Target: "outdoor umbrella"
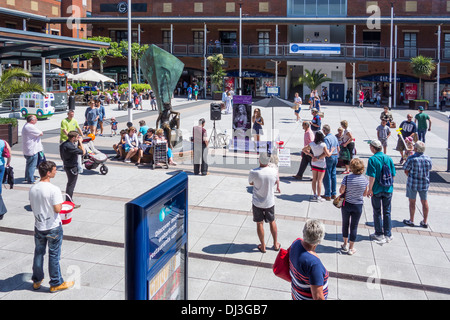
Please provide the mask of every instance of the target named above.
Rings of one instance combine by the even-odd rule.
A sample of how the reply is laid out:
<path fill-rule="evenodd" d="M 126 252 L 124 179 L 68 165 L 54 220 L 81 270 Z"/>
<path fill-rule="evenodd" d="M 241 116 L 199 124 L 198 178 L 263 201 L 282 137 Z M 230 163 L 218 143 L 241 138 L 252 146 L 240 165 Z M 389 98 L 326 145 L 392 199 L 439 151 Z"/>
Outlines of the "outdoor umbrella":
<path fill-rule="evenodd" d="M 290 102 L 280 98 L 276 96 L 271 96 L 267 98 L 266 98 L 254 103 L 253 105 L 258 107 L 262 107 L 266 108 L 270 107 L 272 110 L 272 131 L 271 140 L 273 144 L 274 139 L 273 135 L 274 129 L 274 107 L 289 107 L 289 108 L 293 106 L 293 102 Z"/>
<path fill-rule="evenodd" d="M 54 68 L 50 70 L 50 73 L 62 73 L 66 74 L 67 72 L 60 68 Z"/>
<path fill-rule="evenodd" d="M 72 76 L 70 80 L 77 81 L 81 81 L 100 82 L 115 82 L 115 80 L 101 74 L 93 70 L 89 70 Z"/>

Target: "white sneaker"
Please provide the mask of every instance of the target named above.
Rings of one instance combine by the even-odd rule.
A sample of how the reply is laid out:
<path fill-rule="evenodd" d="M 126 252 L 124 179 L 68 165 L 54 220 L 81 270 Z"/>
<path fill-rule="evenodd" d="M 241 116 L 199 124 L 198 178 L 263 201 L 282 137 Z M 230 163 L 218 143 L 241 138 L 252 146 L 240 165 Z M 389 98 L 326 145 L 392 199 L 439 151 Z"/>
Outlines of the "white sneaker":
<path fill-rule="evenodd" d="M 388 243 L 392 241 L 393 241 L 394 237 L 392 235 L 389 237 L 385 237 L 385 242 Z"/>
<path fill-rule="evenodd" d="M 317 201 L 320 202 L 324 202 L 327 200 L 321 197 L 317 197 Z"/>
<path fill-rule="evenodd" d="M 387 241 L 386 240 L 384 236 L 385 235 L 377 235 L 374 233 L 372 234 L 370 234 L 370 239 L 374 240 L 374 241 L 383 243 Z"/>

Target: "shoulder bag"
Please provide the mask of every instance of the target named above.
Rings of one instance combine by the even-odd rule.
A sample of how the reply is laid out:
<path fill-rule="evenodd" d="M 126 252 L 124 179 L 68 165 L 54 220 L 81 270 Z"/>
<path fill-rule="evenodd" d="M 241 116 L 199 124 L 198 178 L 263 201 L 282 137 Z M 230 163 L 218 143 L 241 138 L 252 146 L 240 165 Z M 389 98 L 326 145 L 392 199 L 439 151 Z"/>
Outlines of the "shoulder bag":
<path fill-rule="evenodd" d="M 343 194 L 340 195 L 336 197 L 333 201 L 333 205 L 337 208 L 339 209 L 344 205 L 345 201 L 345 196 L 347 189 L 348 185 L 347 184 L 347 177 L 349 176 L 345 176 L 344 178 L 346 185 L 346 189 Z"/>

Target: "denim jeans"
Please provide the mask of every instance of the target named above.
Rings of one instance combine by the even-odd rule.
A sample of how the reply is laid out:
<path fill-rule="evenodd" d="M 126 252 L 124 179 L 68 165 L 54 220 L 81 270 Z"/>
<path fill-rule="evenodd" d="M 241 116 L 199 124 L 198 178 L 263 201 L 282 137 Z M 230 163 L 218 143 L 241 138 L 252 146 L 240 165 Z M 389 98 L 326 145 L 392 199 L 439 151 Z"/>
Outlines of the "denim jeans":
<path fill-rule="evenodd" d="M 25 175 L 25 180 L 30 183 L 33 183 L 35 179 L 34 180 L 34 175 L 37 164 L 38 158 L 38 153 L 34 154 L 36 155 L 28 156 L 24 156 L 26 160 Z"/>
<path fill-rule="evenodd" d="M 427 129 L 419 129 L 417 130 L 418 138 L 419 140 L 425 143 L 425 134 L 426 136 Z"/>
<path fill-rule="evenodd" d="M 42 281 L 44 277 L 43 263 L 47 245 L 48 243 L 49 255 L 49 266 L 48 266 L 51 286 L 57 286 L 63 283 L 64 281 L 61 274 L 59 261 L 60 261 L 61 248 L 63 237 L 63 229 L 61 225 L 58 227 L 44 231 L 40 231 L 35 228 L 35 248 L 32 271 L 33 269 L 32 281 L 37 282 Z"/>
<path fill-rule="evenodd" d="M 324 186 L 325 190 L 325 196 L 327 197 L 331 197 L 332 195 L 336 196 L 336 169 L 338 161 L 338 157 L 336 156 L 326 157 L 326 169 L 323 181 Z"/>
<path fill-rule="evenodd" d="M 373 209 L 373 215 L 375 231 L 376 236 L 383 235 L 389 237 L 391 236 L 391 230 L 392 226 L 391 221 L 391 203 L 392 193 L 381 192 L 372 196 L 371 201 Z M 381 215 L 383 210 L 383 218 Z"/>
<path fill-rule="evenodd" d="M 0 183 L 2 183 L 5 172 L 5 165 L 3 164 L 4 165 L 0 165 Z M 2 192 L 2 186 L 0 186 L 0 196 Z"/>

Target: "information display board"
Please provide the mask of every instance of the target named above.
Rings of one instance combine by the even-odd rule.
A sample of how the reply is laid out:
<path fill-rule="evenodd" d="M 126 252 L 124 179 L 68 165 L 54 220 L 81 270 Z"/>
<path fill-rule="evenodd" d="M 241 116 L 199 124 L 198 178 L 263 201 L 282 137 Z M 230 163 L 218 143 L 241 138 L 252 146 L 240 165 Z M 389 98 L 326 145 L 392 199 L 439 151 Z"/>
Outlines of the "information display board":
<path fill-rule="evenodd" d="M 125 287 L 126 300 L 187 300 L 187 260 L 188 182 L 187 173 L 181 172 L 170 178 L 125 205 Z"/>

